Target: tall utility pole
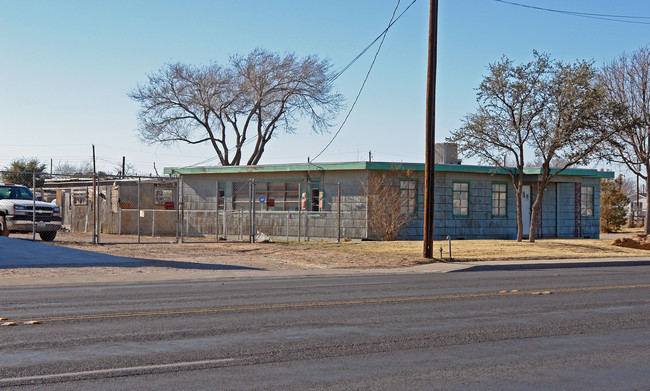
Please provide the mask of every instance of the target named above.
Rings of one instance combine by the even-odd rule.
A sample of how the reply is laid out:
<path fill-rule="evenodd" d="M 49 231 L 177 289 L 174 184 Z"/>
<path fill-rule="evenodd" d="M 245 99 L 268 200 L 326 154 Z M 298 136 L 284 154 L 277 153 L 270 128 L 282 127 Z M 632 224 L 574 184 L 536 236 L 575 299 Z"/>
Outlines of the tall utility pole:
<path fill-rule="evenodd" d="M 424 209 L 424 227 L 423 254 L 424 258 L 433 258 L 433 237 L 434 215 L 434 188 L 435 144 L 435 102 L 436 80 L 437 46 L 437 32 L 438 0 L 430 0 L 429 37 L 428 60 L 427 81 L 426 118 L 425 186 Z"/>

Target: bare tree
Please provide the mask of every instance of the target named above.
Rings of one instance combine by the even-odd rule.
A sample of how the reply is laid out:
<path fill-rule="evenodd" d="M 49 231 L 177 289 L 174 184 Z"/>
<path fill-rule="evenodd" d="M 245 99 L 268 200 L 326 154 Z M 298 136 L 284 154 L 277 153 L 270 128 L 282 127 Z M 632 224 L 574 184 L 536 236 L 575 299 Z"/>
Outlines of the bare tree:
<path fill-rule="evenodd" d="M 400 234 L 405 226 L 414 219 L 417 208 L 417 201 L 409 197 L 409 192 L 416 192 L 415 188 L 407 188 L 418 183 L 409 179 L 412 175 L 412 171 L 403 171 L 393 167 L 390 171 L 372 175 L 364 186 L 368 201 L 368 217 L 370 236 L 376 236 L 382 240 L 390 241 L 399 239 Z"/>
<path fill-rule="evenodd" d="M 521 198 L 523 186 L 523 176 L 525 164 L 525 148 L 530 139 L 534 124 L 545 108 L 545 96 L 542 92 L 545 75 L 550 71 L 550 65 L 547 55 L 534 52 L 534 61 L 520 65 L 514 65 L 512 61 L 504 56 L 499 63 L 489 64 L 489 73 L 480 84 L 477 95 L 478 109 L 476 113 L 470 114 L 464 119 L 462 128 L 452 131 L 448 141 L 457 143 L 462 154 L 476 157 L 482 162 L 499 167 L 509 174 L 516 193 L 517 221 L 517 241 L 523 241 L 523 219 Z M 514 161 L 515 167 L 507 165 L 507 161 Z"/>
<path fill-rule="evenodd" d="M 247 56 L 233 56 L 226 68 L 215 63 L 201 68 L 180 63 L 168 65 L 157 73 L 148 77 L 148 82 L 132 91 L 129 96 L 142 105 L 139 115 L 141 139 L 146 142 L 168 144 L 176 142 L 195 144 L 207 142 L 211 144 L 223 165 L 258 164 L 267 144 L 276 134 L 278 129 L 293 133 L 296 122 L 303 117 L 309 118 L 314 132 L 325 131 L 342 106 L 342 95 L 332 91 L 330 63 L 314 55 L 299 59 L 293 54 L 280 55 L 261 49 L 256 49 Z M 246 159 L 242 157 L 244 145 L 255 141 L 250 156 Z"/>
<path fill-rule="evenodd" d="M 523 185 L 526 149 L 531 148 L 541 167 L 540 177 L 532 210 L 529 240 L 534 243 L 535 238 L 539 207 L 543 200 L 543 193 L 552 178 L 569 167 L 586 163 L 601 141 L 605 140 L 609 134 L 603 125 L 603 117 L 607 117 L 608 111 L 603 109 L 603 93 L 596 83 L 596 72 L 591 63 L 583 61 L 570 64 L 550 60 L 548 55 L 534 52 L 534 61 L 521 65 L 515 65 L 505 57 L 498 63 L 489 66 L 489 73 L 479 87 L 478 98 L 479 107 L 477 113 L 468 115 L 460 129 L 452 132 L 449 141 L 457 142 L 462 153 L 474 156 L 509 173 L 516 193 L 517 211 L 517 241 L 523 240 L 523 218 L 521 198 Z M 505 165 L 508 160 L 514 160 L 515 167 Z"/>
<path fill-rule="evenodd" d="M 84 161 L 77 164 L 66 161 L 64 162 L 59 162 L 54 168 L 54 173 L 60 175 L 69 176 L 73 176 L 92 175 L 93 171 L 92 164 L 90 161 Z"/>
<path fill-rule="evenodd" d="M 611 104 L 618 105 L 620 109 L 612 124 L 617 131 L 602 150 L 602 156 L 610 162 L 623 164 L 634 174 L 645 180 L 648 189 L 650 174 L 650 45 L 641 48 L 631 54 L 624 54 L 604 66 L 600 75 L 600 79 Z M 650 234 L 650 213 L 646 213 L 645 232 Z"/>
<path fill-rule="evenodd" d="M 587 164 L 602 141 L 609 139 L 611 128 L 606 127 L 608 115 L 607 108 L 604 104 L 604 94 L 597 82 L 597 71 L 590 62 L 580 61 L 573 64 L 565 64 L 561 62 L 555 62 L 551 70 L 547 75 L 542 92 L 545 104 L 541 114 L 535 119 L 530 141 L 537 158 L 541 163 L 541 170 L 535 197 L 532 207 L 529 241 L 535 242 L 537 223 L 544 193 L 551 179 L 571 166 Z"/>

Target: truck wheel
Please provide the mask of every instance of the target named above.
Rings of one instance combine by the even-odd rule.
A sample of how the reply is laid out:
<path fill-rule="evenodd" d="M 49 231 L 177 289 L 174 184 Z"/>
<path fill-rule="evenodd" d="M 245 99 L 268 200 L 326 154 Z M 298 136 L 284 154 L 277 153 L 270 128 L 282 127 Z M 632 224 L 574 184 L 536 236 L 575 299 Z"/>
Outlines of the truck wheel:
<path fill-rule="evenodd" d="M 39 235 L 42 241 L 52 241 L 55 239 L 57 231 L 46 231 L 44 232 L 40 232 Z"/>
<path fill-rule="evenodd" d="M 6 220 L 7 219 L 3 216 L 1 217 L 0 218 L 0 236 L 9 236 L 9 231 L 7 227 Z"/>

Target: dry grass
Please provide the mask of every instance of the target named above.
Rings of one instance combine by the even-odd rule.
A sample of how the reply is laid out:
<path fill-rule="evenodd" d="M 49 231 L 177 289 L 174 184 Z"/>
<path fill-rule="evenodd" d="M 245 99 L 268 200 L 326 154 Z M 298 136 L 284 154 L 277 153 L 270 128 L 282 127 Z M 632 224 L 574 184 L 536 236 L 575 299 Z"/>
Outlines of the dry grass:
<path fill-rule="evenodd" d="M 452 241 L 452 259 L 449 258 L 448 241 L 434 241 L 434 260 L 423 259 L 423 245 L 421 241 L 408 241 L 344 242 L 340 243 L 326 242 L 230 243 L 140 244 L 115 244 L 99 246 L 76 243 L 59 243 L 60 245 L 126 257 L 177 261 L 194 263 L 227 265 L 257 268 L 266 270 L 313 269 L 344 269 L 348 268 L 365 269 L 405 267 L 439 261 L 453 261 L 457 262 L 476 261 L 591 258 L 644 256 L 650 254 L 645 250 L 616 247 L 611 245 L 611 240 L 579 239 L 541 239 L 533 243 L 508 240 L 464 240 Z M 438 250 L 443 247 L 442 260 Z"/>
<path fill-rule="evenodd" d="M 625 227 L 620 227 L 622 228 L 615 232 L 617 234 L 629 234 L 630 236 L 638 234 L 644 233 L 644 227 L 631 227 L 633 228 Z"/>
<path fill-rule="evenodd" d="M 612 246 L 611 240 L 599 239 L 540 239 L 534 243 L 509 240 L 460 240 L 451 242 L 453 261 L 515 260 L 552 259 L 595 258 L 641 256 L 648 255 L 648 251 Z M 393 242 L 354 242 L 307 244 L 295 244 L 307 248 L 319 247 L 323 250 L 361 255 L 391 255 L 395 257 L 422 257 L 423 251 L 423 243 L 418 241 L 397 241 Z M 440 248 L 442 248 L 442 260 L 449 261 L 449 241 L 434 241 L 434 259 L 440 260 Z"/>
<path fill-rule="evenodd" d="M 59 241 L 54 244 L 90 251 L 105 253 L 118 256 L 163 261 L 157 263 L 134 267 L 108 266 L 29 268 L 0 269 L 0 284 L 5 280 L 17 281 L 21 278 L 42 278 L 48 282 L 63 278 L 72 278 L 81 281 L 87 278 L 91 280 L 105 276 L 116 276 L 139 274 L 147 276 L 151 273 L 178 273 L 180 264 L 185 265 L 179 269 L 197 272 L 205 270 L 229 270 L 235 268 L 250 268 L 264 270 L 363 269 L 406 267 L 439 261 L 450 262 L 551 259 L 594 258 L 648 256 L 650 251 L 612 246 L 611 239 L 541 239 L 533 243 L 508 240 L 464 240 L 452 241 L 453 260 L 449 258 L 448 241 L 434 241 L 434 260 L 423 259 L 423 245 L 421 241 L 410 241 L 344 242 L 340 243 L 324 242 L 228 243 L 202 243 L 114 244 L 98 245 L 69 241 Z M 438 250 L 443 247 L 442 260 Z M 168 265 L 164 261 L 175 261 Z"/>

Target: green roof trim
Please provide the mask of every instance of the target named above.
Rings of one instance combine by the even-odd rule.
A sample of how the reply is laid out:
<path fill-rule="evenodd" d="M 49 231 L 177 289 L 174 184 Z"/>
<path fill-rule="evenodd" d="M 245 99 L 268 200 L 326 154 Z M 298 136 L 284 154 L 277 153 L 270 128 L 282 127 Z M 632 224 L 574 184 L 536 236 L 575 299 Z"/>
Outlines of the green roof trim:
<path fill-rule="evenodd" d="M 345 162 L 341 163 L 313 163 L 281 164 L 246 166 L 213 166 L 191 167 L 164 167 L 164 174 L 171 175 L 175 174 L 181 175 L 239 174 L 254 173 L 288 172 L 305 171 L 339 171 L 362 170 L 386 170 L 415 171 L 425 171 L 425 163 L 372 162 Z M 434 168 L 435 172 L 457 172 L 499 174 L 508 174 L 508 170 L 496 167 L 486 166 L 436 164 Z M 565 170 L 558 174 L 564 176 L 576 176 L 598 178 L 614 178 L 614 172 L 574 168 Z M 527 168 L 523 170 L 525 175 L 541 175 L 541 168 Z"/>
<path fill-rule="evenodd" d="M 361 170 L 388 170 L 392 169 L 405 170 L 424 171 L 424 163 L 401 163 L 379 162 L 345 162 L 343 163 L 309 163 L 287 164 L 244 166 L 215 166 L 193 167 L 184 167 L 180 168 L 168 167 L 164 169 L 164 174 L 198 175 L 196 174 L 224 174 L 278 172 L 313 171 L 338 171 Z"/>
<path fill-rule="evenodd" d="M 576 176 L 596 178 L 615 178 L 615 173 L 611 171 L 600 171 L 593 169 L 569 168 L 559 173 L 558 175 L 567 176 Z M 542 169 L 538 167 L 533 168 L 524 168 L 524 175 L 541 175 Z M 557 172 L 557 169 L 551 169 L 551 173 Z"/>

